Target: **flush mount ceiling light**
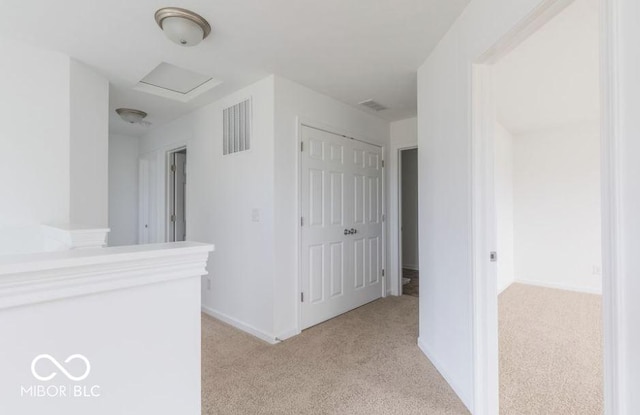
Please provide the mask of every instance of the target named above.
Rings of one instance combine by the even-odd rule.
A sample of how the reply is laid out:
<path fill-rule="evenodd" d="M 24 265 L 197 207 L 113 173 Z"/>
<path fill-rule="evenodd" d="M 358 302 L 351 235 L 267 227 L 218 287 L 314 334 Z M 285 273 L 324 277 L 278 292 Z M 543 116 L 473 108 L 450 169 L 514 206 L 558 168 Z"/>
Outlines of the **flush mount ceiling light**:
<path fill-rule="evenodd" d="M 147 115 L 147 113 L 142 111 L 133 109 L 125 108 L 119 108 L 115 110 L 118 115 L 125 121 L 132 124 L 141 124 L 143 120 Z"/>
<path fill-rule="evenodd" d="M 191 11 L 185 9 L 174 7 L 166 7 L 158 10 L 155 14 L 155 19 L 157 23 L 171 41 L 183 46 L 195 46 L 210 34 L 212 28 L 207 21 L 201 16 Z"/>

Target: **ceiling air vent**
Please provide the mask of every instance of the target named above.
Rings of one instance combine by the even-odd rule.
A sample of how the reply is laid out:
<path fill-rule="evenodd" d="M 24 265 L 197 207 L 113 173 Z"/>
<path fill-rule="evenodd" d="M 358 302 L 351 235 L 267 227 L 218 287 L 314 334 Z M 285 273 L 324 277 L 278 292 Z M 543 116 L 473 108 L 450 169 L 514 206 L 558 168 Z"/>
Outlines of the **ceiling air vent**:
<path fill-rule="evenodd" d="M 371 99 L 360 102 L 359 104 L 377 112 L 388 109 L 388 108 L 372 99 Z"/>
<path fill-rule="evenodd" d="M 251 108 L 251 98 L 223 110 L 223 154 L 226 155 L 250 149 L 251 137 L 251 121 L 252 117 Z"/>

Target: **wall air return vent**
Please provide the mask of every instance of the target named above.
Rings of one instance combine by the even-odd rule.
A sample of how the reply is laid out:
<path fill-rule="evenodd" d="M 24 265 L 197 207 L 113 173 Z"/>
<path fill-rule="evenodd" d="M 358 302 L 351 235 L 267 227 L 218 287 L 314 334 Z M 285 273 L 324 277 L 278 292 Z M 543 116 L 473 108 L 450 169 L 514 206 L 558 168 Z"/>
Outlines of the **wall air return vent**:
<path fill-rule="evenodd" d="M 372 110 L 377 112 L 382 111 L 388 109 L 388 108 L 372 99 L 371 99 L 360 102 L 359 105 L 360 105 L 364 106 Z"/>
<path fill-rule="evenodd" d="M 250 149 L 252 126 L 252 110 L 251 99 L 248 99 L 223 110 L 223 154 L 226 155 Z"/>

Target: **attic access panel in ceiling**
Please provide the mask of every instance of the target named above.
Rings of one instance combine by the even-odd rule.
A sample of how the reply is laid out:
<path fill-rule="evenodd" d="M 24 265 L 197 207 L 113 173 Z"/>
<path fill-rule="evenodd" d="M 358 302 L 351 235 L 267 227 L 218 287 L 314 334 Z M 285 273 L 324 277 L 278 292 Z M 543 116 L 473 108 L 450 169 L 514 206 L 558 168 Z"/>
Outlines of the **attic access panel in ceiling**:
<path fill-rule="evenodd" d="M 186 102 L 207 91 L 220 84 L 221 82 L 207 75 L 200 74 L 165 62 L 163 62 L 150 72 L 136 85 L 135 89 L 141 91 L 164 97 Z"/>

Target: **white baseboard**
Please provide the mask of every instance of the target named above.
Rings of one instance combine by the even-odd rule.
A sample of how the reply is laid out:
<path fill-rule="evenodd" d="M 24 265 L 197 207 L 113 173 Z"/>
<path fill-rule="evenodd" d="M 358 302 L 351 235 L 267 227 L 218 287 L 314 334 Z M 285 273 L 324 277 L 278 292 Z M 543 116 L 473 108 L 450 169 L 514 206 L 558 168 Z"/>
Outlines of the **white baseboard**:
<path fill-rule="evenodd" d="M 270 344 L 276 344 L 280 341 L 274 336 L 268 334 L 252 326 L 227 315 L 218 311 L 202 305 L 201 308 L 202 312 L 210 316 L 226 323 L 236 328 L 254 336 Z"/>
<path fill-rule="evenodd" d="M 418 338 L 418 346 L 421 350 L 431 362 L 437 370 L 453 390 L 470 412 L 473 413 L 472 407 L 472 401 L 466 394 L 462 393 L 462 390 L 457 383 L 453 381 L 451 377 L 442 364 L 434 357 L 429 348 L 422 340 L 421 338 Z"/>
<path fill-rule="evenodd" d="M 514 282 L 527 285 L 543 287 L 548 288 L 558 289 L 583 293 L 594 294 L 602 294 L 602 288 L 597 288 L 581 287 L 562 284 L 545 282 L 530 280 L 521 279 L 517 278 Z"/>
<path fill-rule="evenodd" d="M 498 287 L 498 295 L 500 294 L 512 285 L 515 281 L 511 280 L 513 281 L 509 281 L 508 283 L 501 287 Z"/>
<path fill-rule="evenodd" d="M 295 336 L 300 335 L 301 331 L 297 329 L 292 329 L 287 331 L 286 331 L 275 337 L 276 341 L 283 341 Z"/>

